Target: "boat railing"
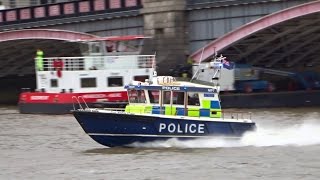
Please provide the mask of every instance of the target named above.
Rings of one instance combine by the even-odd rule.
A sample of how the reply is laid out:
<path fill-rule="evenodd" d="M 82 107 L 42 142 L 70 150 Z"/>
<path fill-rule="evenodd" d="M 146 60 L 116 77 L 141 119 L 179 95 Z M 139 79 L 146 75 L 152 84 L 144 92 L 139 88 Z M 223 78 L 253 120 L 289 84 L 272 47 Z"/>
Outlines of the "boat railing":
<path fill-rule="evenodd" d="M 159 109 L 155 110 L 154 109 L 137 107 L 138 108 L 131 107 L 127 109 L 121 108 L 102 108 L 102 111 L 103 110 L 115 113 L 122 113 L 143 114 L 161 114 L 165 115 L 182 116 L 177 113 L 179 111 L 168 111 Z M 250 112 L 231 111 L 227 110 L 227 111 L 223 110 L 222 112 L 221 110 L 221 115 L 218 114 L 219 112 L 215 111 L 218 115 L 215 117 L 210 117 L 213 118 L 231 119 L 236 120 L 251 120 L 252 116 L 252 113 Z M 81 110 L 97 110 L 97 108 L 89 108 L 82 96 L 73 96 L 72 99 L 76 101 L 77 104 L 78 103 L 80 111 Z M 194 114 L 189 116 L 192 117 L 196 117 L 200 118 L 206 116 L 201 116 L 200 113 L 204 109 L 200 110 L 190 109 L 187 108 L 185 116 L 188 116 L 188 114 Z M 76 110 L 76 107 L 74 101 L 73 104 L 73 109 Z M 84 108 L 81 104 L 81 100 L 82 100 L 85 106 Z M 210 113 L 214 111 L 209 110 L 211 111 Z M 156 113 L 153 112 L 156 111 Z"/>
<path fill-rule="evenodd" d="M 123 108 L 104 108 L 102 109 L 110 112 L 118 113 L 122 113 L 125 112 L 125 109 Z"/>
<path fill-rule="evenodd" d="M 36 70 L 41 71 L 54 71 L 58 70 L 67 71 L 74 71 L 91 70 L 124 69 L 139 69 L 152 68 L 155 59 L 155 55 L 125 55 L 121 56 L 95 56 L 73 57 L 50 57 L 42 59 L 42 68 Z M 37 62 L 37 67 L 39 64 Z M 37 61 L 37 59 L 34 60 Z"/>
<path fill-rule="evenodd" d="M 234 111 L 225 110 L 221 111 L 222 113 L 222 118 L 225 119 L 233 119 L 238 120 L 247 119 L 251 120 L 252 118 L 252 113 L 250 112 L 246 112 Z"/>
<path fill-rule="evenodd" d="M 89 108 L 87 104 L 82 96 L 78 96 L 78 97 L 76 96 L 72 96 L 73 106 L 73 110 L 76 110 L 77 109 L 75 104 L 78 104 L 79 109 L 84 110 L 84 109 L 88 109 Z M 84 108 L 82 105 L 83 103 L 85 106 Z M 82 104 L 81 102 L 82 99 Z"/>
<path fill-rule="evenodd" d="M 182 81 L 191 82 L 203 85 L 214 86 L 218 86 L 219 84 L 207 81 L 205 81 L 197 79 L 193 79 L 186 77 L 175 77 L 176 81 Z"/>

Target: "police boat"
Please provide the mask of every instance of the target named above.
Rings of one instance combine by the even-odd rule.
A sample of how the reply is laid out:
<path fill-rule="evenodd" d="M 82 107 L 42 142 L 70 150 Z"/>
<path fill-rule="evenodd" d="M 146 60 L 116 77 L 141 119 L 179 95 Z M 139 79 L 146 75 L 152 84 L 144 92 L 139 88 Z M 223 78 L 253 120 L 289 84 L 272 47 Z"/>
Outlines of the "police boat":
<path fill-rule="evenodd" d="M 128 105 L 123 109 L 115 108 L 111 109 L 82 107 L 72 111 L 73 114 L 82 128 L 92 139 L 101 144 L 109 147 L 122 146 L 129 146 L 137 142 L 141 143 L 155 141 L 167 140 L 171 138 L 175 138 L 181 140 L 187 140 L 199 138 L 207 138 L 219 136 L 230 138 L 238 138 L 248 131 L 254 131 L 256 127 L 254 122 L 251 119 L 251 113 L 222 111 L 220 103 L 219 94 L 220 88 L 217 82 L 220 76 L 221 65 L 223 56 L 213 58 L 209 67 L 215 70 L 214 77 L 212 77 L 212 82 L 202 82 L 195 79 L 188 81 L 180 80 L 170 76 L 158 76 L 154 70 L 152 80 L 146 80 L 143 82 L 135 81 L 125 86 L 128 96 Z M 80 103 L 81 97 L 74 98 Z"/>

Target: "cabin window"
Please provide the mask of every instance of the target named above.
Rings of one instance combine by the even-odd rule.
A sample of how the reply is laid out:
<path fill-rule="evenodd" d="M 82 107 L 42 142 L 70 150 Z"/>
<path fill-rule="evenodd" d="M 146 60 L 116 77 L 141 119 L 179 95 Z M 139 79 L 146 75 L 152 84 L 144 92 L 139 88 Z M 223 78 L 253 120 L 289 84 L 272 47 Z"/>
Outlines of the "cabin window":
<path fill-rule="evenodd" d="M 172 104 L 180 105 L 184 105 L 184 92 L 173 92 L 173 96 L 172 100 L 173 100 Z"/>
<path fill-rule="evenodd" d="M 108 86 L 111 87 L 122 87 L 123 85 L 123 77 L 108 77 L 107 82 Z"/>
<path fill-rule="evenodd" d="M 134 76 L 134 80 L 137 81 L 145 82 L 146 79 L 149 79 L 149 76 L 142 75 L 140 76 Z"/>
<path fill-rule="evenodd" d="M 141 40 L 137 39 L 138 40 L 122 41 L 117 42 L 117 51 L 120 52 L 138 52 L 141 45 L 140 46 Z"/>
<path fill-rule="evenodd" d="M 199 95 L 198 93 L 190 92 L 188 92 L 188 105 L 200 106 Z"/>
<path fill-rule="evenodd" d="M 91 44 L 91 53 L 100 53 L 101 52 L 100 49 L 100 43 L 96 42 L 95 42 Z"/>
<path fill-rule="evenodd" d="M 97 85 L 96 86 L 97 82 L 96 84 L 96 78 L 81 78 L 81 88 L 96 87 Z"/>
<path fill-rule="evenodd" d="M 115 42 L 110 41 L 106 41 L 106 51 L 109 52 L 113 52 L 117 49 L 116 48 Z"/>
<path fill-rule="evenodd" d="M 89 45 L 85 43 L 80 43 L 79 45 L 80 51 L 82 55 L 88 55 L 89 53 Z"/>
<path fill-rule="evenodd" d="M 125 42 L 121 41 L 120 40 L 117 44 L 117 52 L 126 52 L 128 47 L 127 46 Z"/>
<path fill-rule="evenodd" d="M 148 91 L 150 102 L 151 103 L 159 103 L 159 91 L 151 90 L 149 91 Z"/>
<path fill-rule="evenodd" d="M 56 79 L 51 79 L 50 82 L 50 86 L 53 87 L 58 87 L 58 80 Z"/>
<path fill-rule="evenodd" d="M 162 96 L 163 100 L 163 104 L 170 104 L 171 97 L 171 93 L 173 92 L 169 91 L 163 91 L 163 98 Z"/>
<path fill-rule="evenodd" d="M 131 103 L 146 103 L 146 99 L 145 95 L 144 90 L 128 90 L 128 95 L 130 104 Z"/>

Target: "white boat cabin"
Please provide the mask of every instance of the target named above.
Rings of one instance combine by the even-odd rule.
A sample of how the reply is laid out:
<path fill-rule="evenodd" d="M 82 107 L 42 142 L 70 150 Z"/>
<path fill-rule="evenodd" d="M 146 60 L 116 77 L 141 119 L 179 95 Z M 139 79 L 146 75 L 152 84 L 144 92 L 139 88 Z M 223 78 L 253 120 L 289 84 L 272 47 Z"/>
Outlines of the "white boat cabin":
<path fill-rule="evenodd" d="M 143 81 L 152 77 L 154 62 L 155 64 L 155 55 L 141 55 L 143 40 L 147 38 L 142 36 L 112 36 L 114 37 L 109 37 L 93 39 L 79 40 L 81 52 L 83 56 L 79 57 L 45 57 L 41 58 L 41 68 L 36 68 L 37 89 L 46 92 L 58 93 L 61 92 L 79 92 L 83 93 L 90 92 L 120 91 L 124 91 L 123 86 L 134 80 L 139 81 Z M 35 58 L 37 62 L 39 59 Z"/>

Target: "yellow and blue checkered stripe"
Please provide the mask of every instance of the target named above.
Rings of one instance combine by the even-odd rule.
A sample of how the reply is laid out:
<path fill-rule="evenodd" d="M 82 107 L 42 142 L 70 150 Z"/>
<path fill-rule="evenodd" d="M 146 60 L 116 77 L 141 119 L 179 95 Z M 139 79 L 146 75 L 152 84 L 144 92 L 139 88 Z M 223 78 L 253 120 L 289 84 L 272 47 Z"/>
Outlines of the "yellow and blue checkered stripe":
<path fill-rule="evenodd" d="M 219 118 L 222 117 L 220 102 L 216 100 L 202 100 L 202 108 L 200 110 L 200 116 L 207 117 Z"/>
<path fill-rule="evenodd" d="M 127 105 L 125 109 L 125 112 L 130 113 L 142 114 L 149 113 L 152 111 L 152 106 L 150 105 Z"/>
<path fill-rule="evenodd" d="M 141 114 L 146 113 L 156 114 L 175 115 L 183 116 L 186 115 L 189 117 L 205 117 L 218 118 L 222 116 L 220 104 L 218 101 L 208 100 L 203 100 L 202 103 L 202 107 L 190 107 L 188 108 L 186 113 L 185 114 L 185 109 L 182 107 L 178 107 L 166 105 L 164 105 L 161 109 L 160 106 L 142 105 L 127 105 L 125 111 L 126 112 Z"/>

